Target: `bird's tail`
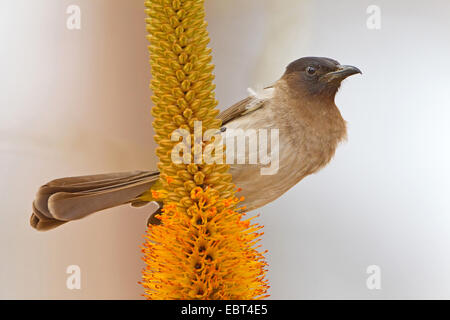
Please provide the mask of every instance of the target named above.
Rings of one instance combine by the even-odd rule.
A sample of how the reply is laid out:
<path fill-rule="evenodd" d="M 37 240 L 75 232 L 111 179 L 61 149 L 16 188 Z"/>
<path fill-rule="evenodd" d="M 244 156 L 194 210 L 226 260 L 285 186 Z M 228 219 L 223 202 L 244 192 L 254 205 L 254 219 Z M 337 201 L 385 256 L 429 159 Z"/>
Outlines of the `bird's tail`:
<path fill-rule="evenodd" d="M 33 213 L 31 216 L 30 223 L 33 228 L 42 231 L 53 229 L 69 221 L 81 219 L 95 212 L 121 205 L 128 203 L 139 205 L 143 202 L 138 199 L 140 195 L 149 190 L 153 184 L 159 180 L 159 172 L 134 171 L 120 173 L 104 174 L 57 179 L 46 184 L 40 188 L 33 203 Z"/>

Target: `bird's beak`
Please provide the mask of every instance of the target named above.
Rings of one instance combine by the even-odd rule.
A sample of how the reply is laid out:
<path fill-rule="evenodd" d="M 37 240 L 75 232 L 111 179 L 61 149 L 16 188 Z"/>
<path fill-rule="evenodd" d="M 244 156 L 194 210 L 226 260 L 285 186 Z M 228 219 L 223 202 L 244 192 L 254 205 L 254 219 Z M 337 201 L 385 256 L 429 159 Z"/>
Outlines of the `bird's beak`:
<path fill-rule="evenodd" d="M 353 66 L 345 65 L 339 65 L 337 70 L 323 75 L 321 78 L 325 81 L 327 82 L 331 82 L 336 80 L 341 81 L 350 76 L 357 74 L 362 74 L 361 70 L 358 68 Z"/>

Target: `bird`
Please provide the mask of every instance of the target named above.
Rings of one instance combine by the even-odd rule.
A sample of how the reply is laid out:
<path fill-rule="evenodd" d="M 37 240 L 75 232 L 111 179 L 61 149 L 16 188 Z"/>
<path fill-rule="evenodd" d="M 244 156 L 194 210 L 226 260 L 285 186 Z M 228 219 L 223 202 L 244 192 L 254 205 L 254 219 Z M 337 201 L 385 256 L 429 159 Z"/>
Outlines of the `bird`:
<path fill-rule="evenodd" d="M 218 117 L 222 122 L 221 132 L 224 136 L 233 129 L 277 129 L 279 133 L 279 163 L 276 173 L 268 175 L 261 175 L 261 164 L 230 164 L 230 171 L 234 185 L 239 186 L 240 194 L 244 199 L 242 205 L 249 211 L 257 209 L 277 199 L 307 176 L 316 173 L 331 161 L 339 144 L 347 139 L 347 126 L 334 100 L 343 80 L 353 75 L 362 74 L 359 68 L 348 65 L 342 65 L 336 60 L 323 57 L 303 57 L 288 64 L 282 76 L 272 86 L 264 88 L 260 93 L 252 94 L 220 113 Z M 136 171 L 63 178 L 54 180 L 40 187 L 32 204 L 31 226 L 40 231 L 51 230 L 73 220 L 78 220 L 96 212 L 125 204 L 139 206 L 149 203 L 139 198 L 159 180 L 159 171 Z M 161 213 L 162 203 L 153 202 L 153 213 L 148 220 L 148 224 L 159 224 L 160 220 L 155 216 Z"/>

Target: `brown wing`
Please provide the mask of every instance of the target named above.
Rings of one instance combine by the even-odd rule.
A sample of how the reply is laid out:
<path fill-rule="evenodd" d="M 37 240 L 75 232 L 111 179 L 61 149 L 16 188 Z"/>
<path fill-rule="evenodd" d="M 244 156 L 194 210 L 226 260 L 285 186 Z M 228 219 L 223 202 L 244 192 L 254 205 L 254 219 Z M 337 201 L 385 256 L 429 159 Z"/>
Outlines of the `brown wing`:
<path fill-rule="evenodd" d="M 149 189 L 159 178 L 159 172 L 134 171 L 130 172 L 105 174 L 57 179 L 50 182 L 40 188 L 33 203 L 33 213 L 30 220 L 31 224 L 35 229 L 45 231 L 56 227 L 69 221 L 80 219 L 88 215 L 101 210 L 132 202 L 141 194 Z"/>
<path fill-rule="evenodd" d="M 265 96 L 259 97 L 255 95 L 250 96 L 238 102 L 227 109 L 221 112 L 218 117 L 222 122 L 222 126 L 229 122 L 234 120 L 242 116 L 252 112 L 264 106 L 264 105 L 270 98 L 270 93 Z M 269 87 L 264 90 L 270 90 L 274 87 Z"/>
<path fill-rule="evenodd" d="M 229 122 L 237 117 L 241 116 L 243 112 L 245 112 L 249 104 L 253 99 L 252 97 L 248 97 L 244 99 L 233 105 L 227 109 L 221 112 L 218 117 L 222 121 L 222 125 L 223 125 Z"/>

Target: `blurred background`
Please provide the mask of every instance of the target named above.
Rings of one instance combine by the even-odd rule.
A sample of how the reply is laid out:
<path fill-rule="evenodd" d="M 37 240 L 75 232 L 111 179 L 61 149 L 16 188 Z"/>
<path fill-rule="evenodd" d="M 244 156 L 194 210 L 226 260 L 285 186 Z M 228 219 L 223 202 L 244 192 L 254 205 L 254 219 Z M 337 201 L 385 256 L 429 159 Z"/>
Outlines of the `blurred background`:
<path fill-rule="evenodd" d="M 262 247 L 267 250 L 271 299 L 413 299 L 450 298 L 450 125 L 450 69 L 448 32 L 450 25 L 450 2 L 435 0 L 425 2 L 345 0 L 236 0 L 218 1 L 206 0 L 206 6 L 214 58 L 218 100 L 222 109 L 246 96 L 246 88 L 270 85 L 280 77 L 286 64 L 302 56 L 325 56 L 359 67 L 364 73 L 345 82 L 337 98 L 337 104 L 348 123 L 348 141 L 340 147 L 332 163 L 319 173 L 306 179 L 278 200 L 258 211 L 262 216 L 257 220 L 266 227 Z M 154 151 L 149 83 L 150 79 L 143 1 L 103 0 L 0 0 L 0 91 L 0 299 L 139 299 L 143 291 L 138 283 L 143 265 L 140 249 L 149 213 L 147 209 L 115 208 L 46 233 L 39 233 L 28 226 L 32 200 L 40 185 L 59 177 L 139 169 L 155 169 L 157 160 Z M 81 290 L 69 290 L 66 286 L 66 267 L 77 264 L 81 269 Z M 81 30 L 69 30 L 66 26 L 68 5 L 78 5 L 81 9 Z M 369 291 L 367 267 L 377 265 L 381 271 L 381 289 Z M 374 30 L 373 10 L 366 11 L 372 4 L 380 9 L 379 23 Z"/>

